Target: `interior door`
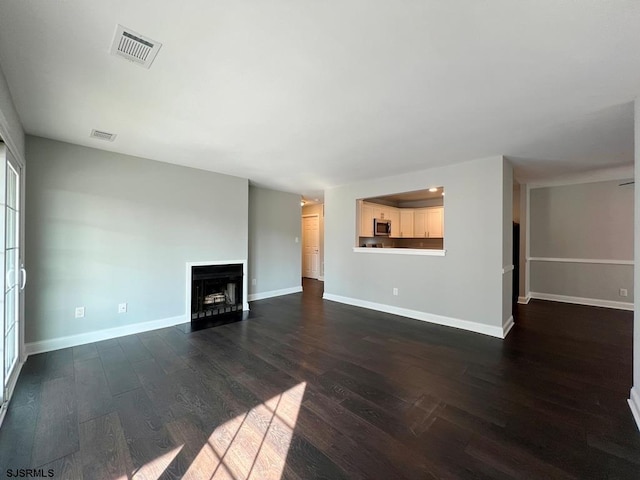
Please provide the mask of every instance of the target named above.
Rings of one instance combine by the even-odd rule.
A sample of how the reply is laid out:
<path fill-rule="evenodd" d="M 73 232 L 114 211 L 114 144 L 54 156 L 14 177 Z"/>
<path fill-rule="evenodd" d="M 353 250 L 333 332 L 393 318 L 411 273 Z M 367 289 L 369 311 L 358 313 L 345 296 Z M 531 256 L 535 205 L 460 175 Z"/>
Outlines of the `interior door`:
<path fill-rule="evenodd" d="M 305 277 L 317 279 L 319 275 L 319 217 L 316 215 L 303 217 L 303 277 Z"/>

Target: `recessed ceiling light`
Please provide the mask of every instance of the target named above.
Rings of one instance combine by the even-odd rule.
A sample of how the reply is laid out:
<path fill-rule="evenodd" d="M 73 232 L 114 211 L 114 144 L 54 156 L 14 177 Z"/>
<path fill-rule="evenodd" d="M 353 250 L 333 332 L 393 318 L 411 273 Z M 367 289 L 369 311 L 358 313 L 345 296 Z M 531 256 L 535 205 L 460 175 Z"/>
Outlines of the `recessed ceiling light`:
<path fill-rule="evenodd" d="M 300 205 L 303 206 L 305 205 L 305 201 L 303 200 L 301 200 Z"/>
<path fill-rule="evenodd" d="M 442 196 L 445 196 L 445 194 L 446 193 L 442 192 Z"/>
<path fill-rule="evenodd" d="M 438 188 L 434 187 L 430 188 L 429 187 L 429 192 L 437 192 L 438 190 Z"/>

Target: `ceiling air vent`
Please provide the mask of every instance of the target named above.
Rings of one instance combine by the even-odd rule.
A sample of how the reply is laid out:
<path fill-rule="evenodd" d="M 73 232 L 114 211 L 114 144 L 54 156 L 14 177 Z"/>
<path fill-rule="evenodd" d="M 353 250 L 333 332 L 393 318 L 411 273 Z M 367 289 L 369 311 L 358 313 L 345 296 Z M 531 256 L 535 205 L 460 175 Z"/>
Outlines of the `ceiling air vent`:
<path fill-rule="evenodd" d="M 93 129 L 90 135 L 90 137 L 102 140 L 109 141 L 114 141 L 117 135 L 115 134 Z"/>
<path fill-rule="evenodd" d="M 148 69 L 151 65 L 162 45 L 162 44 L 147 37 L 145 37 L 134 31 L 118 24 L 114 36 L 110 51 L 112 55 L 119 56 L 142 66 Z"/>

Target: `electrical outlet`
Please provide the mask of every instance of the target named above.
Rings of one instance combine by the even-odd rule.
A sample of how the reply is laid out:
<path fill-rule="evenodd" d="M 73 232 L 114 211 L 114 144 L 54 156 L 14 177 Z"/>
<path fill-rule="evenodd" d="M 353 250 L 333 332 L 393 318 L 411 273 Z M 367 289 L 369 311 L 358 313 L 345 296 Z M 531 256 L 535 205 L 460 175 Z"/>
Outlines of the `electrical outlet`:
<path fill-rule="evenodd" d="M 393 288 L 393 294 L 394 296 L 398 296 L 398 288 Z"/>
<path fill-rule="evenodd" d="M 622 297 L 627 297 L 628 295 L 628 290 L 624 288 L 620 288 L 619 291 L 619 295 Z"/>
<path fill-rule="evenodd" d="M 75 318 L 83 318 L 85 315 L 85 307 L 76 307 L 75 310 Z"/>
<path fill-rule="evenodd" d="M 299 237 L 296 236 L 295 239 L 295 243 L 299 243 Z"/>
<path fill-rule="evenodd" d="M 120 303 L 118 306 L 118 313 L 126 313 L 127 311 L 127 303 Z"/>

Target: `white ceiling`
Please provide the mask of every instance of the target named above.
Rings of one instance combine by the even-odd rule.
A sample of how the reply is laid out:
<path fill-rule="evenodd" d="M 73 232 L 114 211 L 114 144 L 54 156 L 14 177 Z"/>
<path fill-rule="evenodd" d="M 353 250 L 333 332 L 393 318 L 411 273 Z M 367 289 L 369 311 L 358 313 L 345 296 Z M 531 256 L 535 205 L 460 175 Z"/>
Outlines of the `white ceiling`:
<path fill-rule="evenodd" d="M 519 178 L 538 178 L 633 163 L 633 114 L 630 102 L 640 93 L 640 1 L 608 0 L 321 0 L 202 0 L 172 1 L 0 0 L 0 62 L 27 133 L 88 146 L 245 177 L 258 185 L 319 197 L 324 187 L 504 153 L 514 162 Z M 149 71 L 107 53 L 117 22 L 164 44 Z M 118 134 L 113 144 L 88 138 L 93 127 Z"/>

